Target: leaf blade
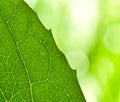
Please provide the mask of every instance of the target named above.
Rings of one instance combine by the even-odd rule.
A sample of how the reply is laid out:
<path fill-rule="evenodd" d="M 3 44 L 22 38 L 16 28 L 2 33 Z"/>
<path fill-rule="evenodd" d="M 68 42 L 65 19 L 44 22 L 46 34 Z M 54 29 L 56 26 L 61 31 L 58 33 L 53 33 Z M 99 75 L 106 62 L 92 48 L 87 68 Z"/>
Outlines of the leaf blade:
<path fill-rule="evenodd" d="M 0 3 L 0 66 L 0 91 L 1 89 L 0 99 L 4 99 L 8 101 L 15 102 L 21 101 L 36 102 L 48 101 L 53 102 L 85 102 L 85 100 L 80 88 L 77 80 L 75 71 L 71 70 L 64 56 L 61 52 L 57 47 L 52 37 L 51 31 L 47 30 L 46 29 L 39 20 L 35 13 L 21 0 L 2 0 Z"/>

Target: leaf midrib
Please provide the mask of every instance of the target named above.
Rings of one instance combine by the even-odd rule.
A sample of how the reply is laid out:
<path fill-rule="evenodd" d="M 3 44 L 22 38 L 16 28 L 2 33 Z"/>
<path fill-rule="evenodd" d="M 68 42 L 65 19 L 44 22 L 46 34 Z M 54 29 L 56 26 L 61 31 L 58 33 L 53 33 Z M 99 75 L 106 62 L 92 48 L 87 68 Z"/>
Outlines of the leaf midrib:
<path fill-rule="evenodd" d="M 34 102 L 32 90 L 32 83 L 31 82 L 29 73 L 26 65 L 21 52 L 20 49 L 18 42 L 16 42 L 14 37 L 13 36 L 14 34 L 11 27 L 6 19 L 6 16 L 5 18 L 4 13 L 0 12 L 0 14 L 5 22 L 10 33 L 10 35 L 12 38 L 15 44 L 15 46 L 17 50 L 19 56 L 24 68 L 27 75 L 28 81 L 30 85 L 30 93 L 32 102 Z M 4 96 L 5 100 L 7 99 L 5 98 Z"/>

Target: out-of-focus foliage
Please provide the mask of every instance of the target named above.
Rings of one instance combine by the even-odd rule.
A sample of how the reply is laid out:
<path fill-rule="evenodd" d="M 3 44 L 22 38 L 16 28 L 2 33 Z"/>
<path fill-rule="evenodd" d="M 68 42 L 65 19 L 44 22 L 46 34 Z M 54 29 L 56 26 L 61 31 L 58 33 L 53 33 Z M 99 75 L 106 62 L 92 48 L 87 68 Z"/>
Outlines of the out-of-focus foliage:
<path fill-rule="evenodd" d="M 87 102 L 120 102 L 120 81 L 119 83 L 120 77 L 119 73 L 120 69 L 120 46 L 119 48 L 120 42 L 120 12 L 119 14 L 120 8 L 120 1 L 118 0 L 26 0 L 37 13 L 38 13 L 39 17 L 42 21 L 42 22 L 48 29 L 51 28 L 54 35 L 54 37 L 58 46 L 66 55 L 70 64 L 73 69 L 77 69 L 77 73 L 79 81 L 82 87 L 83 93 L 84 93 L 87 100 Z"/>

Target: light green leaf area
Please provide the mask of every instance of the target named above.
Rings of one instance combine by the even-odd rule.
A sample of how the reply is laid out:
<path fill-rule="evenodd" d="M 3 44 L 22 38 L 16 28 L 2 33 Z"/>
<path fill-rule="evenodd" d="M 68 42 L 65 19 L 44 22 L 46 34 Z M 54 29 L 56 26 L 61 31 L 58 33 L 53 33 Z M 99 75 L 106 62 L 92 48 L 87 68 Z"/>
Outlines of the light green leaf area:
<path fill-rule="evenodd" d="M 29 8 L 24 1 L 20 0 L 0 0 L 0 102 L 85 102 L 85 99 L 83 95 L 77 80 L 76 73 L 69 66 L 64 56 L 61 52 L 57 47 L 52 37 L 51 31 L 48 30 L 42 25 L 37 16 L 36 13 Z"/>

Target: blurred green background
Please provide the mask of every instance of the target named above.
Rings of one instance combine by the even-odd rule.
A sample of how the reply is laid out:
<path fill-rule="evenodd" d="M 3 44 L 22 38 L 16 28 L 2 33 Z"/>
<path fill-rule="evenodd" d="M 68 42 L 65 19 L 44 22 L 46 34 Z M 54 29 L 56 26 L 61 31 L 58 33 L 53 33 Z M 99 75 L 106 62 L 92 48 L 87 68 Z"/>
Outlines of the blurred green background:
<path fill-rule="evenodd" d="M 44 25 L 47 29 L 52 29 L 52 32 L 55 40 L 58 46 L 66 56 L 70 65 L 72 68 L 77 70 L 77 75 L 79 82 L 84 94 L 87 101 L 88 102 L 120 102 L 120 0 L 25 0 L 37 13 L 40 19 Z"/>

